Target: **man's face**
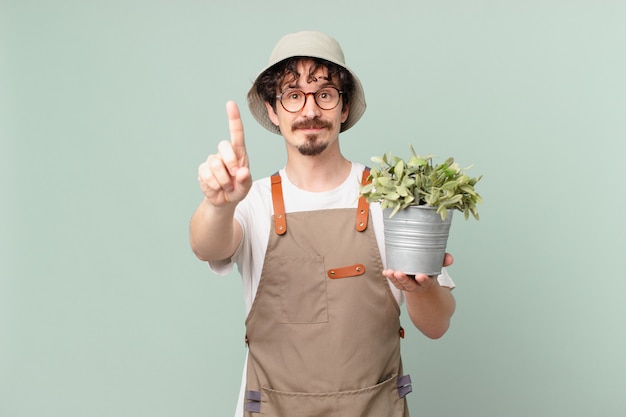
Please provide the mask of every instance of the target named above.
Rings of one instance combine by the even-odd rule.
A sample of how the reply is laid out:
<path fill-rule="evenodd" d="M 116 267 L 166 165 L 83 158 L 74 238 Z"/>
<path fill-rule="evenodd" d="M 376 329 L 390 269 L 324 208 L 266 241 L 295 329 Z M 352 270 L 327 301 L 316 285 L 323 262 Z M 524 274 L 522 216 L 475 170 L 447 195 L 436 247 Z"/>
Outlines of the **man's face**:
<path fill-rule="evenodd" d="M 266 102 L 267 111 L 272 122 L 280 128 L 281 133 L 289 146 L 296 148 L 301 154 L 313 156 L 321 153 L 331 144 L 337 140 L 341 125 L 346 119 L 349 111 L 348 106 L 344 106 L 341 97 L 337 106 L 329 110 L 324 110 L 317 105 L 313 95 L 306 93 L 314 93 L 326 87 L 334 87 L 339 90 L 338 82 L 329 78 L 327 69 L 321 66 L 311 72 L 314 65 L 312 60 L 302 59 L 297 66 L 298 78 L 287 76 L 279 86 L 280 90 L 277 95 L 286 93 L 292 90 L 299 90 L 307 95 L 304 106 L 297 112 L 288 112 L 281 104 L 279 99 L 276 103 L 276 111 Z"/>

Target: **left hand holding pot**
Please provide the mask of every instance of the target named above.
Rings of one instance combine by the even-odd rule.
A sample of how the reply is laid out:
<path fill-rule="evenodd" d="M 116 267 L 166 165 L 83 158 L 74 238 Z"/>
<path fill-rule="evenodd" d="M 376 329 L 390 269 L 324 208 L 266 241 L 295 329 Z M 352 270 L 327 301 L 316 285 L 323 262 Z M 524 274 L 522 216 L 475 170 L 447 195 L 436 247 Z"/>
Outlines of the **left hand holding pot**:
<path fill-rule="evenodd" d="M 398 271 L 387 269 L 383 271 L 383 275 L 390 280 L 395 287 L 406 292 L 421 292 L 430 288 L 434 285 L 438 285 L 437 276 L 431 276 L 424 274 L 408 275 L 402 271 Z M 446 267 L 453 264 L 454 260 L 452 254 L 446 253 L 444 257 L 443 266 Z"/>

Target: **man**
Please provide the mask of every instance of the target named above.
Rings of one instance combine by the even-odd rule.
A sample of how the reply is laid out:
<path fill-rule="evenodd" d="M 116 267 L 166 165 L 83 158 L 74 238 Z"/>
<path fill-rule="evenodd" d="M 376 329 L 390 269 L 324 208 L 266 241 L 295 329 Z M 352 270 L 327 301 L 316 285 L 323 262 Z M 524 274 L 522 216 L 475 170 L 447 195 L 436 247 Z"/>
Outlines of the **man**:
<path fill-rule="evenodd" d="M 455 304 L 450 290 L 454 285 L 444 268 L 439 278 L 420 275 L 411 278 L 401 271 L 383 270 L 382 215 L 379 204 L 357 206 L 360 181 L 368 178 L 363 165 L 348 161 L 340 151 L 339 134 L 354 125 L 365 111 L 364 93 L 359 79 L 346 65 L 339 43 L 323 33 L 306 31 L 287 35 L 274 48 L 268 66 L 258 75 L 248 95 L 249 108 L 258 122 L 268 130 L 284 137 L 287 153 L 287 165 L 272 177 L 251 181 L 242 123 L 236 103 L 226 103 L 231 139 L 219 143 L 217 153 L 209 156 L 199 168 L 199 183 L 205 197 L 191 219 L 190 238 L 193 252 L 219 273 L 227 273 L 236 262 L 243 279 L 247 311 L 246 323 L 248 356 L 237 416 L 286 416 L 396 417 L 408 416 L 405 395 L 411 391 L 410 378 L 403 373 L 400 355 L 400 338 L 399 305 L 405 301 L 413 324 L 428 337 L 439 338 L 447 331 Z M 452 257 L 446 253 L 444 267 L 452 264 Z"/>

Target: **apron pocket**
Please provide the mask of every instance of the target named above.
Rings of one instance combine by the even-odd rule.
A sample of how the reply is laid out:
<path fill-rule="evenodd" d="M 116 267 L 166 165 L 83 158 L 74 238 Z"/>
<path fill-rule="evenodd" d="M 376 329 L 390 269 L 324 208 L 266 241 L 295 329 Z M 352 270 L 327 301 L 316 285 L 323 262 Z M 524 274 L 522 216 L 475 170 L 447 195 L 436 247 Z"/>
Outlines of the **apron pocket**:
<path fill-rule="evenodd" d="M 275 417 L 279 416 L 300 417 L 400 417 L 404 415 L 404 400 L 399 398 L 396 384 L 397 376 L 393 374 L 390 378 L 376 385 L 362 389 L 357 390 L 329 393 L 299 393 L 278 391 L 262 387 L 262 398 L 259 416 Z"/>
<path fill-rule="evenodd" d="M 281 323 L 328 323 L 327 285 L 324 266 L 324 260 L 322 256 L 312 257 L 281 257 L 278 270 L 280 285 Z"/>

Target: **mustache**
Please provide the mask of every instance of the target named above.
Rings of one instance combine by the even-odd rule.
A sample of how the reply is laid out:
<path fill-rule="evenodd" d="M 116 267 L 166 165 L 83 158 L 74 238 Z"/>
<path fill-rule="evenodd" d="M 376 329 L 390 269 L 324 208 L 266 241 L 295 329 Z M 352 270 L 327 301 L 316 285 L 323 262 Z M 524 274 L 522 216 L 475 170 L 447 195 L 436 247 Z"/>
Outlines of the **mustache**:
<path fill-rule="evenodd" d="M 296 122 L 292 125 L 292 129 L 294 130 L 298 129 L 319 128 L 331 128 L 332 124 L 328 122 L 320 120 L 304 120 L 306 121 Z"/>

